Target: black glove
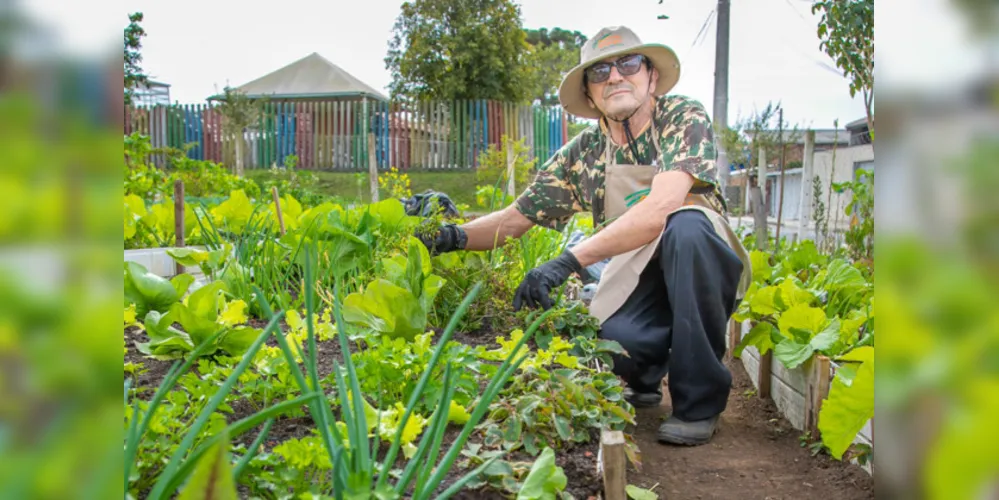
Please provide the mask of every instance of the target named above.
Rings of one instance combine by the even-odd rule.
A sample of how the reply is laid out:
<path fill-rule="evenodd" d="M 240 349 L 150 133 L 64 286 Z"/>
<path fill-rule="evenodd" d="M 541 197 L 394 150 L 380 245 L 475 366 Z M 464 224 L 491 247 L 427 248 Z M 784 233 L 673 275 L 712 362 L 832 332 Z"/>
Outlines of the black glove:
<path fill-rule="evenodd" d="M 549 295 L 552 290 L 564 284 L 571 274 L 581 270 L 581 266 L 577 259 L 569 250 L 565 250 L 562 254 L 540 266 L 529 271 L 515 293 L 513 305 L 515 311 L 519 311 L 523 305 L 534 309 L 539 306 L 546 310 L 551 308 L 553 304 Z"/>
<path fill-rule="evenodd" d="M 431 255 L 436 255 L 453 251 L 464 249 L 467 243 L 467 235 L 465 231 L 455 224 L 444 224 L 437 232 L 434 236 L 417 233 L 417 237 L 427 248 Z"/>

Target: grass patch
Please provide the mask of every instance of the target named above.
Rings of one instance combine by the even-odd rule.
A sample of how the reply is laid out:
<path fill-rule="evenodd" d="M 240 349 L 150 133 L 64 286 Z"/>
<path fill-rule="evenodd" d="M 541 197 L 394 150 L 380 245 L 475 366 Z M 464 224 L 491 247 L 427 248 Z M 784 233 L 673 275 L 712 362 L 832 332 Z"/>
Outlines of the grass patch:
<path fill-rule="evenodd" d="M 474 171 L 454 171 L 444 172 L 422 171 L 409 171 L 412 193 L 420 193 L 430 189 L 447 194 L 457 204 L 465 203 L 472 207 L 475 207 L 475 187 L 476 183 Z M 367 173 L 314 171 L 319 180 L 314 190 L 320 193 L 366 203 L 370 202 L 370 195 Z M 264 169 L 248 170 L 246 176 L 255 181 L 264 181 L 271 177 L 269 170 Z M 382 190 L 379 195 L 381 199 L 385 199 L 386 195 Z"/>

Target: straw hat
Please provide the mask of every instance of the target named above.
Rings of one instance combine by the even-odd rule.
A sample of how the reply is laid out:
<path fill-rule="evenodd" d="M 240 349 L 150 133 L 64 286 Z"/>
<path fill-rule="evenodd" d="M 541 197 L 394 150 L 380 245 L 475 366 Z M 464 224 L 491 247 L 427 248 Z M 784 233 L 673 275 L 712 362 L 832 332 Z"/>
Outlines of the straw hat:
<path fill-rule="evenodd" d="M 680 77 L 680 65 L 674 50 L 664 45 L 652 43 L 643 44 L 637 35 L 627 27 L 621 26 L 602 28 L 595 36 L 587 41 L 581 49 L 580 64 L 570 70 L 564 78 L 559 89 L 559 97 L 561 104 L 567 112 L 580 117 L 598 119 L 601 115 L 600 111 L 591 106 L 583 87 L 583 78 L 584 70 L 591 65 L 604 59 L 627 54 L 641 54 L 647 57 L 658 71 L 659 79 L 653 94 L 660 97 L 674 87 Z"/>

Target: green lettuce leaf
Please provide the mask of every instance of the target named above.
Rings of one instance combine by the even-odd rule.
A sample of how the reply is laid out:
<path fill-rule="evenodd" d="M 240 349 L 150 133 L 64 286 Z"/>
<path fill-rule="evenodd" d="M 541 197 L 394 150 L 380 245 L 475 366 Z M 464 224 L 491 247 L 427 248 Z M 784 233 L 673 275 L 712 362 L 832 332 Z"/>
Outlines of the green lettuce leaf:
<path fill-rule="evenodd" d="M 171 305 L 179 301 L 194 280 L 192 276 L 184 274 L 179 275 L 172 280 L 168 280 L 148 271 L 144 266 L 134 262 L 124 262 L 124 306 L 135 304 L 137 317 L 143 317 L 150 311 L 166 312 Z"/>
<path fill-rule="evenodd" d="M 347 296 L 343 303 L 343 318 L 348 322 L 361 325 L 393 338 L 400 337 L 411 341 L 417 334 L 422 333 L 427 323 L 427 314 L 416 297 L 408 290 L 382 279 L 378 279 L 368 285 L 363 293 L 354 293 Z"/>

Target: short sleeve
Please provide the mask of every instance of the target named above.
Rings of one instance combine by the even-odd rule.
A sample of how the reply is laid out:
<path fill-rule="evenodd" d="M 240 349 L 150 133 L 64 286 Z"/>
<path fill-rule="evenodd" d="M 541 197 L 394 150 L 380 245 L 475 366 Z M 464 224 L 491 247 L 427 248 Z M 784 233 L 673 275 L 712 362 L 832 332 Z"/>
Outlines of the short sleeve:
<path fill-rule="evenodd" d="M 663 117 L 664 125 L 660 131 L 660 143 L 664 161 L 659 171 L 681 170 L 688 173 L 696 179 L 694 188 L 716 187 L 718 183 L 716 162 L 717 153 L 712 126 L 706 111 L 700 103 L 692 99 L 681 98 L 675 101 L 667 101 L 659 110 Z"/>
<path fill-rule="evenodd" d="M 577 189 L 570 181 L 568 169 L 570 151 L 576 145 L 576 141 L 572 141 L 562 148 L 540 168 L 535 178 L 514 203 L 518 211 L 535 224 L 548 228 L 560 230 L 567 225 L 574 214 L 583 210 L 578 197 Z"/>

